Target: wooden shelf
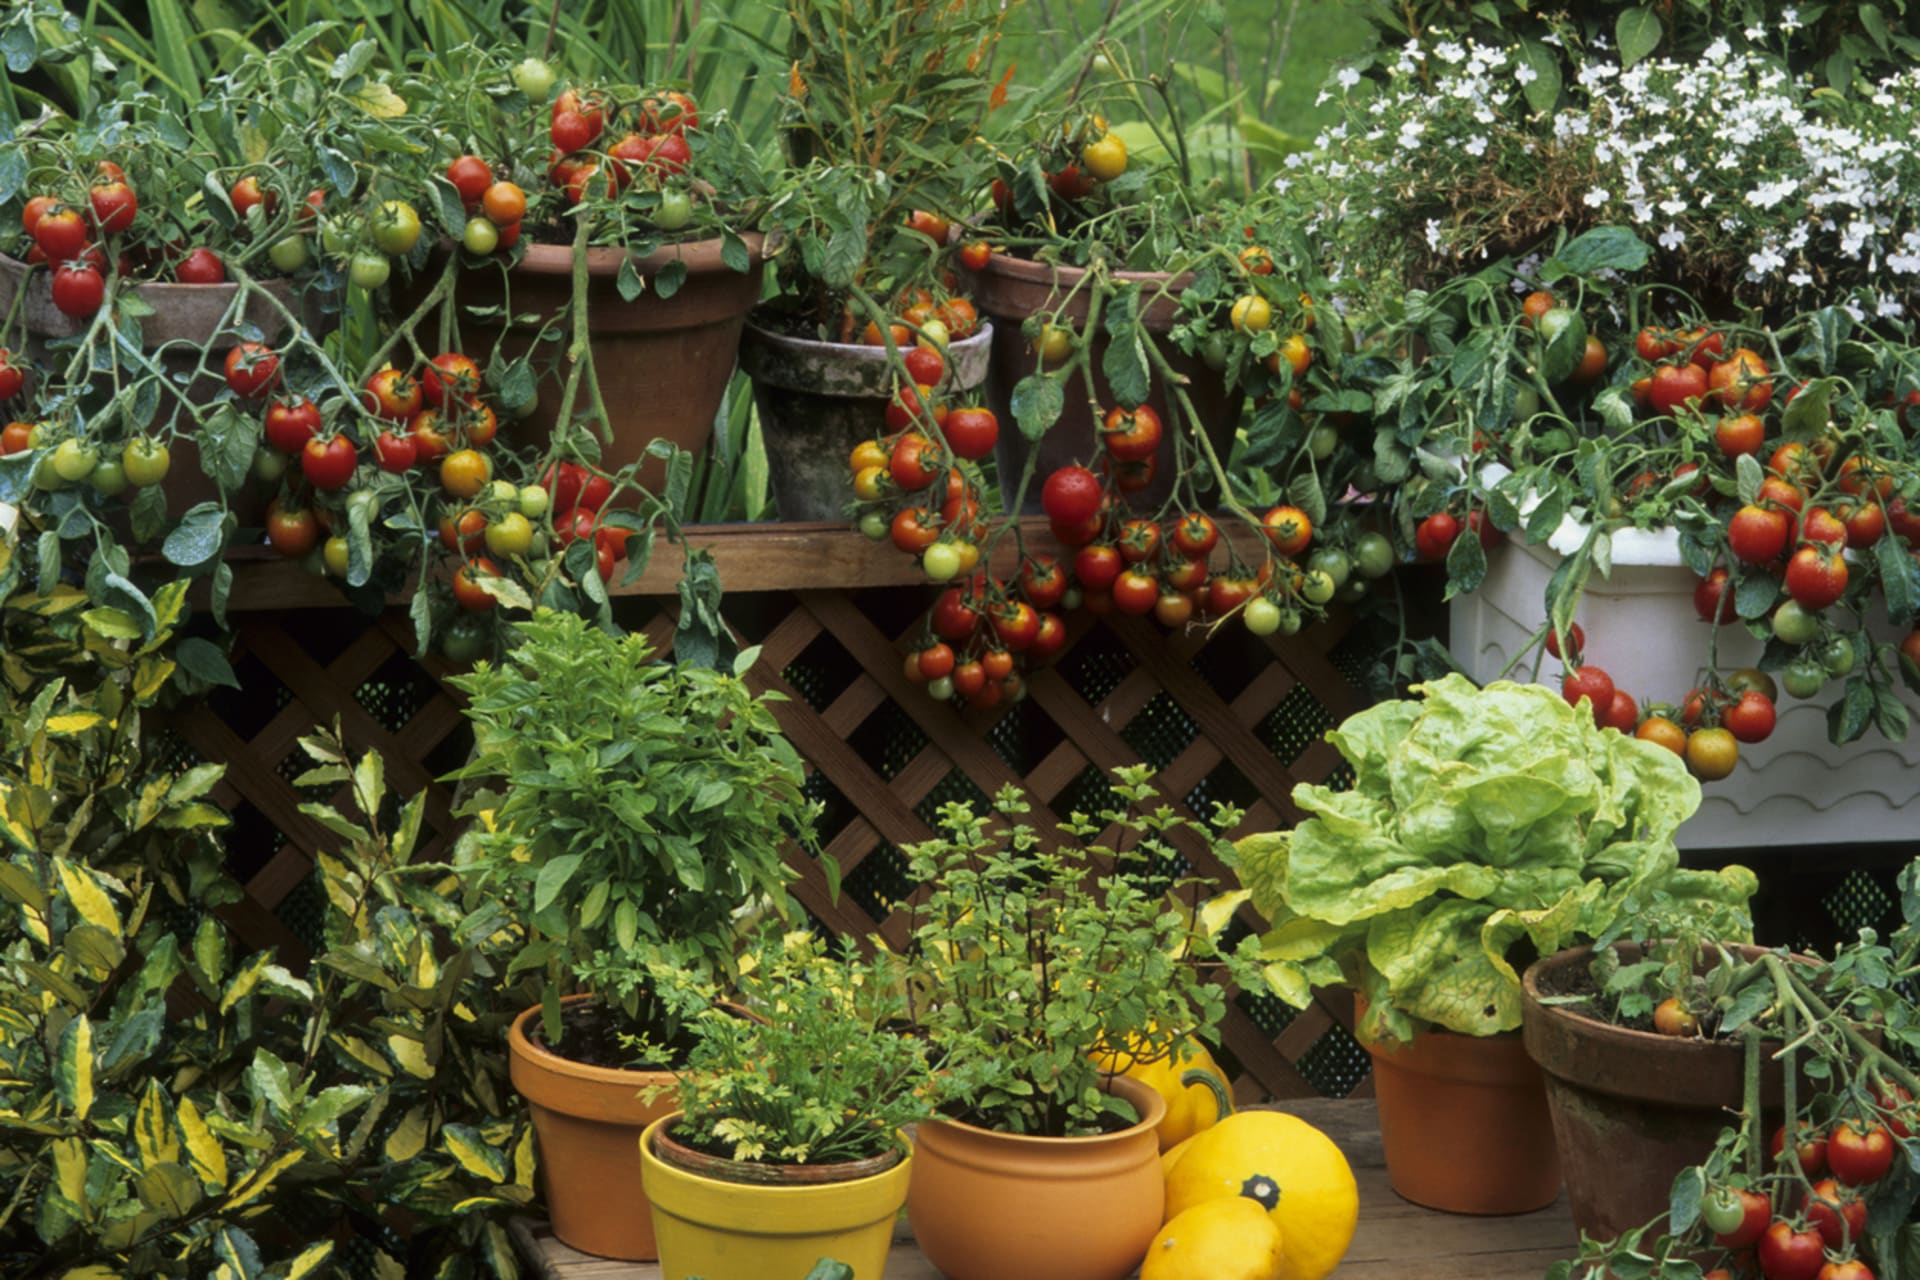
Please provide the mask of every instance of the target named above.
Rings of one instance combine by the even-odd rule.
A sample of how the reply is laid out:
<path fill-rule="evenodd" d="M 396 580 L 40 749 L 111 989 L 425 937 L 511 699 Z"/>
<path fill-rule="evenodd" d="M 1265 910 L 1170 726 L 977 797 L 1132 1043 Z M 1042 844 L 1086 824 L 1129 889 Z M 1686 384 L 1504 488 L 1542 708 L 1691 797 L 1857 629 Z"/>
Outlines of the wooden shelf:
<path fill-rule="evenodd" d="M 725 592 L 743 592 L 929 585 L 911 558 L 884 541 L 873 541 L 840 522 L 689 525 L 684 529 L 689 546 L 712 552 Z M 340 607 L 347 600 L 334 582 L 311 574 L 299 562 L 282 559 L 264 546 L 234 549 L 227 558 L 235 573 L 229 607 L 238 610 L 278 610 Z M 677 593 L 682 562 L 677 548 L 658 539 L 647 571 L 635 583 L 609 587 L 613 596 L 667 596 Z M 1256 563 L 1266 555 L 1260 538 L 1250 529 L 1222 520 L 1223 535 L 1247 562 Z M 1030 552 L 1062 555 L 1043 518 L 1031 517 L 1020 522 Z M 1019 569 L 1013 540 L 1007 537 L 996 549 L 992 569 L 997 576 L 1009 577 Z M 388 597 L 390 604 L 405 605 L 411 589 Z"/>
<path fill-rule="evenodd" d="M 1298 1099 L 1277 1108 L 1301 1116 L 1333 1138 L 1351 1162 L 1359 1187 L 1360 1217 L 1355 1237 L 1336 1274 L 1339 1280 L 1535 1280 L 1555 1261 L 1573 1256 L 1578 1240 L 1564 1194 L 1551 1207 L 1531 1214 L 1496 1218 L 1456 1215 L 1425 1209 L 1398 1198 L 1387 1182 L 1375 1104 L 1370 1100 Z M 581 1254 L 553 1239 L 544 1222 L 520 1220 L 512 1231 L 534 1274 L 546 1280 L 660 1280 L 660 1265 L 610 1261 Z M 888 1280 L 939 1280 L 940 1275 L 916 1249 L 903 1219 L 886 1272 Z M 632 1173 L 637 1187 L 639 1172 L 637 1159 Z M 1038 1277 L 1007 1277 L 1011 1280 L 1043 1280 Z"/>

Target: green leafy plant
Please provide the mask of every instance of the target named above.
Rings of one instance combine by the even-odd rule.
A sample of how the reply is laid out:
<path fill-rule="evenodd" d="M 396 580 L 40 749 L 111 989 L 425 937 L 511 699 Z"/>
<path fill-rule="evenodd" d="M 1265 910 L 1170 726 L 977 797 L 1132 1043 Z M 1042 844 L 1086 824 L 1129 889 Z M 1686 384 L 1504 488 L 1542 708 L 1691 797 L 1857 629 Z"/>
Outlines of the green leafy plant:
<path fill-rule="evenodd" d="M 358 1238 L 385 1274 L 456 1258 L 506 1279 L 518 1274 L 503 1217 L 533 1200 L 533 1135 L 505 1106 L 504 1010 L 495 1003 L 505 957 L 519 934 L 495 902 L 471 912 L 458 876 L 419 857 L 424 796 L 402 803 L 390 829 L 377 816 L 387 798 L 377 755 L 352 761 L 337 738 L 318 736 L 302 744 L 320 765 L 297 782 L 345 788 L 348 806 L 305 804 L 302 812 L 341 839 L 321 854 L 315 873 L 322 904 L 314 961 L 303 976 L 272 950 L 239 955 L 223 918 L 245 894 L 222 870 L 217 764 L 165 769 L 144 748 L 140 720 L 172 675 L 167 629 L 137 652 L 94 627 L 79 591 L 13 597 L 6 607 L 5 764 L 0 766 L 0 893 L 9 908 L 0 926 L 0 1270 L 16 1276 L 102 1275 L 196 1277 L 220 1270 L 285 1280 L 322 1271 L 341 1242 Z"/>
<path fill-rule="evenodd" d="M 726 990 L 691 973 L 674 973 L 665 979 L 691 1038 L 677 1087 L 683 1117 L 675 1124 L 674 1137 L 698 1149 L 742 1162 L 827 1164 L 866 1160 L 900 1148 L 899 1131 L 931 1114 L 925 1093 L 931 1078 L 927 1046 L 899 1029 L 908 1009 L 898 958 L 861 959 L 807 934 L 766 931 L 747 954 L 731 989 L 750 1017 L 716 1003 Z"/>
<path fill-rule="evenodd" d="M 741 912 L 787 912 L 785 847 L 810 838 L 811 810 L 802 797 L 803 765 L 774 720 L 771 695 L 755 695 L 742 678 L 757 651 L 741 653 L 731 672 L 657 659 L 644 636 L 613 636 L 575 615 L 542 610 L 517 628 L 517 642 L 498 666 L 484 663 L 452 682 L 466 695 L 476 743 L 471 760 L 451 777 L 477 785 L 460 810 L 480 823 L 467 842 L 477 887 L 524 914 L 531 932 L 512 969 L 544 971 L 547 1043 L 563 1046 L 558 999 L 574 977 L 618 1008 L 634 1031 L 647 1030 L 664 1013 L 653 994 L 652 971 L 675 964 L 717 974 L 732 970 Z"/>
<path fill-rule="evenodd" d="M 1746 937 L 1745 903 L 1757 884 L 1751 872 L 1737 866 L 1714 872 L 1681 869 L 1672 834 L 1698 804 L 1699 787 L 1677 757 L 1661 748 L 1596 726 L 1591 715 L 1546 688 L 1498 683 L 1481 690 L 1456 674 L 1415 687 L 1418 698 L 1384 703 L 1357 714 L 1327 735 L 1355 771 L 1349 789 L 1302 785 L 1293 798 L 1310 816 L 1292 831 L 1246 837 L 1238 847 L 1242 881 L 1273 927 L 1258 944 L 1269 989 L 1302 1008 L 1316 985 L 1350 984 L 1368 1003 L 1361 1030 L 1370 1040 L 1405 1040 L 1424 1024 L 1482 1036 L 1520 1025 L 1520 979 L 1508 954 L 1523 940 L 1542 956 L 1607 930 L 1629 902 L 1658 890 L 1731 941 Z"/>
<path fill-rule="evenodd" d="M 1012 787 L 995 799 L 997 824 L 956 802 L 942 808 L 942 837 L 906 850 L 913 878 L 933 884 L 923 901 L 903 905 L 912 936 L 906 959 L 913 1028 L 925 1037 L 939 1067 L 930 1097 L 943 1115 L 1007 1132 L 1054 1136 L 1080 1135 L 1134 1119 L 1128 1104 L 1103 1091 L 1096 1054 L 1118 1061 L 1152 1060 L 1216 1026 L 1223 1012 L 1223 991 L 1208 978 L 1221 967 L 1245 980 L 1252 974 L 1236 953 L 1217 948 L 1212 939 L 1236 900 L 1207 902 L 1204 881 L 1167 875 L 1181 847 L 1199 843 L 1225 859 L 1233 852 L 1220 833 L 1235 825 L 1239 815 L 1221 806 L 1207 826 L 1160 806 L 1144 766 L 1115 770 L 1114 807 L 1063 821 L 1058 833 L 1044 836 L 1018 820 L 1029 808 Z"/>

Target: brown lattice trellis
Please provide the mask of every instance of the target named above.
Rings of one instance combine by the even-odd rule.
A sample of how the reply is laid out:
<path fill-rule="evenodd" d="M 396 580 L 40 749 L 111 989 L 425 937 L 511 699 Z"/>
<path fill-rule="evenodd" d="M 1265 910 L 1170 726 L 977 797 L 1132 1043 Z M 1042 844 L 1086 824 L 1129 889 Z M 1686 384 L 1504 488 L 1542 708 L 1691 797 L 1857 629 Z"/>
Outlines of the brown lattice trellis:
<path fill-rule="evenodd" d="M 1023 702 L 974 713 L 931 700 L 900 669 L 932 594 L 902 557 L 837 527 L 765 526 L 699 531 L 694 540 L 713 549 L 729 592 L 725 612 L 741 643 L 761 646 L 749 683 L 785 695 L 776 715 L 812 770 L 808 787 L 824 806 L 819 845 L 841 866 L 844 891 L 835 899 L 820 863 L 795 845 L 796 896 L 824 929 L 903 942 L 899 902 L 915 895 L 900 848 L 932 836 L 939 806 L 950 800 L 981 802 L 1008 783 L 1025 791 L 1035 829 L 1050 832 L 1060 816 L 1100 805 L 1111 768 L 1146 760 L 1165 804 L 1204 817 L 1218 800 L 1244 809 L 1241 834 L 1292 822 L 1294 784 L 1334 780 L 1342 761 L 1321 735 L 1358 704 L 1352 680 L 1372 653 L 1342 617 L 1287 639 L 1256 639 L 1238 627 L 1168 633 L 1145 619 L 1077 613 L 1058 661 L 1031 674 Z M 399 608 L 369 620 L 292 565 L 240 565 L 233 600 L 241 691 L 225 691 L 170 714 L 164 727 L 181 756 L 227 763 L 221 798 L 235 817 L 228 858 L 249 896 L 227 919 L 246 942 L 302 960 L 314 940 L 311 865 L 331 837 L 297 810 L 305 796 L 292 782 L 308 765 L 296 739 L 337 717 L 352 747 L 381 749 L 396 791 L 427 790 L 429 845 L 442 845 L 454 835 L 450 790 L 435 780 L 460 764 L 469 740 L 442 661 L 412 659 L 413 631 Z M 1269 997 L 1233 992 L 1221 1044 L 1243 1099 L 1366 1092 L 1367 1057 L 1350 1036 L 1351 1010 L 1338 997 L 1297 1013 Z M 670 652 L 676 616 L 677 565 L 661 563 L 616 601 L 619 619 Z M 1189 843 L 1173 872 L 1226 876 L 1204 844 Z"/>

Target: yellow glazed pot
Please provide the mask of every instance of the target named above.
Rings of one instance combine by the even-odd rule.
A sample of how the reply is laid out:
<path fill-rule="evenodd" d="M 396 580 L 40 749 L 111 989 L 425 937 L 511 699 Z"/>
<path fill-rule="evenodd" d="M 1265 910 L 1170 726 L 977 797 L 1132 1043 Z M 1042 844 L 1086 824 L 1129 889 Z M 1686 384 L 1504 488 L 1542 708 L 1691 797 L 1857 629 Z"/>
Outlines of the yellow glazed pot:
<path fill-rule="evenodd" d="M 855 1280 L 881 1280 L 899 1211 L 905 1202 L 913 1163 L 911 1153 L 882 1172 L 848 1181 L 790 1185 L 750 1184 L 713 1179 L 664 1162 L 655 1151 L 655 1138 L 680 1117 L 677 1111 L 650 1124 L 639 1141 L 643 1189 L 648 1197 L 664 1280 L 770 1280 L 804 1277 L 820 1259 L 829 1257 L 851 1266 Z"/>

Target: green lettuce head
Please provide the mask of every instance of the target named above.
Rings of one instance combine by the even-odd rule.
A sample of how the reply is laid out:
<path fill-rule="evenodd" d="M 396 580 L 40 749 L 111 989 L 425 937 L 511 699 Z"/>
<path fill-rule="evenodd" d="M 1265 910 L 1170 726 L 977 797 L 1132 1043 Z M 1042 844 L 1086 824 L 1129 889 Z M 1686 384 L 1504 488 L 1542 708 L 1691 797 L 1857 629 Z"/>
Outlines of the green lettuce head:
<path fill-rule="evenodd" d="M 1745 907 L 1758 882 L 1744 867 L 1704 873 L 1680 869 L 1674 834 L 1700 803 L 1700 787 L 1675 754 L 1596 724 L 1545 686 L 1500 682 L 1481 689 L 1459 674 L 1414 688 L 1420 698 L 1382 704 L 1361 712 L 1327 735 L 1354 769 L 1351 788 L 1299 785 L 1293 799 L 1310 816 L 1292 831 L 1251 836 L 1238 843 L 1241 880 L 1274 928 L 1261 941 L 1267 982 L 1279 997 L 1304 1008 L 1315 985 L 1351 984 L 1367 999 L 1362 1039 L 1406 1040 L 1422 1022 L 1478 1036 L 1520 1025 L 1520 977 L 1506 956 L 1524 936 L 1544 956 L 1603 932 L 1633 902 L 1663 894 L 1727 941 L 1746 940 L 1751 930 Z"/>

